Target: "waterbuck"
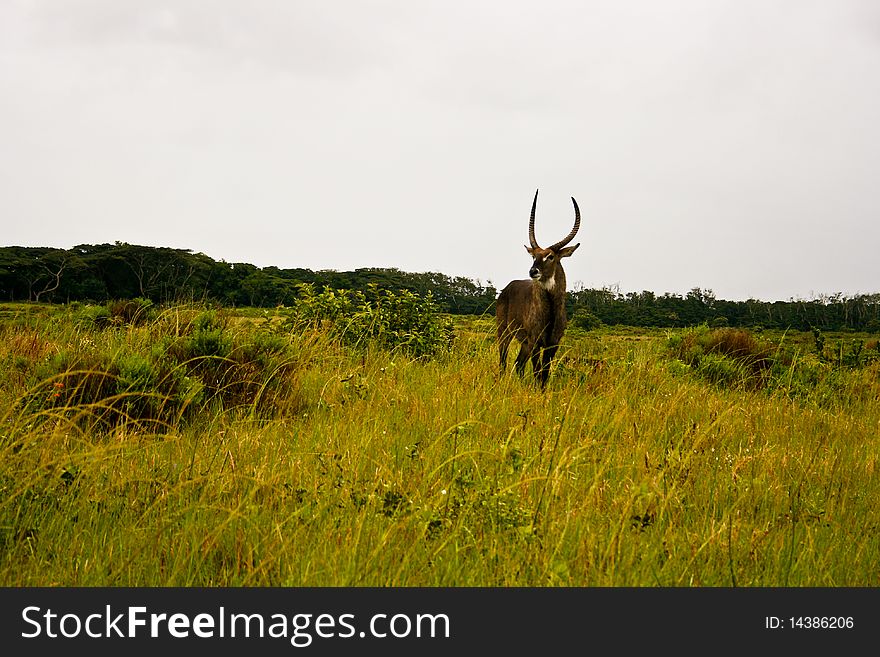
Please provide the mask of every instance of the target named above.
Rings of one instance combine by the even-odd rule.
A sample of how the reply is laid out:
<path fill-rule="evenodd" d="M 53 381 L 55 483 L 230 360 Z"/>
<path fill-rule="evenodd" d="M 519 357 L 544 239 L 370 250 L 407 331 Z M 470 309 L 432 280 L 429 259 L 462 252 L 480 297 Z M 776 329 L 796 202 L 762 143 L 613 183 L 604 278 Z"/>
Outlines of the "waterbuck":
<path fill-rule="evenodd" d="M 523 376 L 527 360 L 531 360 L 533 373 L 543 389 L 548 380 L 551 361 L 557 350 L 567 323 L 565 304 L 566 294 L 566 279 L 561 262 L 562 258 L 570 256 L 578 248 L 579 243 L 570 247 L 566 246 L 575 236 L 579 228 L 580 214 L 576 200 L 572 197 L 575 213 L 574 227 L 566 238 L 544 249 L 537 244 L 534 231 L 535 214 L 538 191 L 536 190 L 529 223 L 529 239 L 531 246 L 524 247 L 534 260 L 529 271 L 530 280 L 514 280 L 504 288 L 497 299 L 496 313 L 501 373 L 505 371 L 508 348 L 513 337 L 520 343 L 520 350 L 515 362 L 515 370 Z"/>

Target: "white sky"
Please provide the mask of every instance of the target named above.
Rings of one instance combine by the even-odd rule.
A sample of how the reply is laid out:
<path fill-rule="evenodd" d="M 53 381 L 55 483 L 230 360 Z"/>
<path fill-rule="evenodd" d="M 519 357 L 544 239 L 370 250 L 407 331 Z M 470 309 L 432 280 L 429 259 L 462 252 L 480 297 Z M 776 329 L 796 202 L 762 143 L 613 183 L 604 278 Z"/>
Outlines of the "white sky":
<path fill-rule="evenodd" d="M 847 0 L 372 1 L 2 0 L 0 4 L 0 245 L 69 246 L 118 241 L 189 249 L 232 262 L 339 270 L 373 266 L 461 275 L 502 285 L 528 275 L 527 226 L 532 194 L 540 186 L 536 231 L 542 246 L 559 240 L 571 229 L 573 195 L 582 209 L 581 247 L 565 264 L 570 287 L 617 285 L 623 291 L 685 292 L 695 286 L 714 289 L 717 298 L 777 300 L 835 292 L 880 292 L 880 2 Z"/>

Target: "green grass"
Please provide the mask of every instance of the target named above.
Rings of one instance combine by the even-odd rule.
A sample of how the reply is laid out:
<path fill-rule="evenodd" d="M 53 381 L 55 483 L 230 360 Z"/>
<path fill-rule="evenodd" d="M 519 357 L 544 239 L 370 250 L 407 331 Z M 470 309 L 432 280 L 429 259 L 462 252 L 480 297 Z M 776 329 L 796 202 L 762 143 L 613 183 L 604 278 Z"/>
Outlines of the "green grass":
<path fill-rule="evenodd" d="M 832 367 L 809 354 L 812 336 L 772 336 L 792 347 L 770 386 L 735 377 L 712 380 L 669 350 L 667 332 L 568 332 L 546 392 L 512 374 L 499 378 L 492 318 L 458 319 L 453 351 L 430 359 L 382 349 L 346 348 L 320 329 L 294 330 L 271 313 L 226 311 L 216 339 L 227 350 L 219 357 L 192 354 L 204 309 L 184 307 L 159 310 L 147 323 L 100 328 L 82 321 L 83 309 L 20 304 L 0 308 L 0 586 L 276 586 L 879 586 L 880 368 L 875 360 L 859 368 Z M 65 400 L 70 366 L 109 372 L 117 383 L 107 398 Z M 184 378 L 207 386 L 188 399 Z M 208 377 L 218 370 L 228 376 L 212 388 Z M 233 364 L 215 371 L 211 357 Z"/>

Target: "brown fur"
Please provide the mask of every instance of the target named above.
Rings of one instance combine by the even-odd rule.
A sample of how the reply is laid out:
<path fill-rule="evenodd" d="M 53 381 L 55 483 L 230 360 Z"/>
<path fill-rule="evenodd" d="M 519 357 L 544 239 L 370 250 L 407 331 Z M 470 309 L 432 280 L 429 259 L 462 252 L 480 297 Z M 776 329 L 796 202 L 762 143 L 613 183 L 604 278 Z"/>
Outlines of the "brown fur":
<path fill-rule="evenodd" d="M 577 230 L 577 221 L 575 228 L 566 240 L 547 249 L 540 248 L 533 240 L 533 247 L 526 249 L 534 259 L 530 272 L 531 280 L 516 280 L 509 283 L 502 291 L 497 300 L 496 313 L 501 374 L 505 371 L 508 351 L 511 340 L 515 338 L 521 344 L 514 367 L 520 376 L 524 374 L 526 362 L 531 360 L 533 373 L 543 389 L 547 383 L 552 359 L 557 351 L 567 323 L 565 304 L 566 294 L 566 276 L 561 264 L 561 258 L 570 256 L 580 244 L 570 247 L 565 246 Z"/>

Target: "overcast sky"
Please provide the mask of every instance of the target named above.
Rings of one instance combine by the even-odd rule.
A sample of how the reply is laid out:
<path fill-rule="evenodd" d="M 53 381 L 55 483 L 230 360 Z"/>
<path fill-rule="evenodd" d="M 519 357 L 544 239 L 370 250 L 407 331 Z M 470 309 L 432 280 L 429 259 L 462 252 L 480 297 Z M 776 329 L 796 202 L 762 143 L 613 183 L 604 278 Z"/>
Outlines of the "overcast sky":
<path fill-rule="evenodd" d="M 712 288 L 718 298 L 774 300 L 836 292 L 880 292 L 880 4 L 871 0 L 701 0 L 463 1 L 1 0 L 0 22 L 0 245 L 56 246 L 120 241 L 188 249 L 231 262 L 341 270 L 375 266 L 467 276 L 497 285 L 528 276 L 527 223 L 534 190 L 540 188 L 535 232 L 543 247 L 564 237 L 572 226 L 574 195 L 582 211 L 578 251 L 565 261 L 569 286 L 618 286 L 621 291 L 686 292 L 693 287 Z"/>

